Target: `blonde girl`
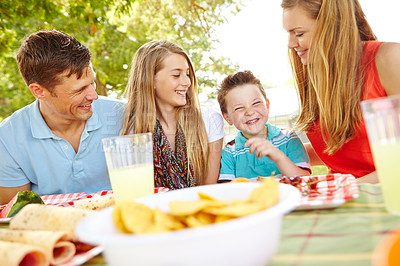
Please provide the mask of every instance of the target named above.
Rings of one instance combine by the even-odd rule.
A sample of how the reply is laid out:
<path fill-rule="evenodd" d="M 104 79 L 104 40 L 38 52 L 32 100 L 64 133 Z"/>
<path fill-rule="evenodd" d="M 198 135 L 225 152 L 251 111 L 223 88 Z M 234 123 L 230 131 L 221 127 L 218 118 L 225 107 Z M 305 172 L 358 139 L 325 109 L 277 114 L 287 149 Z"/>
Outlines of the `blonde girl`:
<path fill-rule="evenodd" d="M 153 132 L 153 145 L 155 185 L 175 189 L 217 182 L 224 134 L 222 115 L 205 110 L 202 114 L 198 97 L 196 76 L 192 63 L 185 51 L 177 45 L 169 41 L 162 40 L 148 42 L 138 49 L 133 59 L 127 87 L 127 97 L 128 101 L 123 124 L 122 134 Z"/>

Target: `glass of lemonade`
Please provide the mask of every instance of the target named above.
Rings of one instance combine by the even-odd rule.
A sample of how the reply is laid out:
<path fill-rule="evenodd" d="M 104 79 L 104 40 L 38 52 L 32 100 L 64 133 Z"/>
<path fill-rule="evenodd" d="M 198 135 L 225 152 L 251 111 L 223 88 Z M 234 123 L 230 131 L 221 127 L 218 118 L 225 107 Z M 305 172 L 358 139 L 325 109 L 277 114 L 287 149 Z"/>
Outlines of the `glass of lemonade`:
<path fill-rule="evenodd" d="M 387 211 L 395 215 L 400 215 L 400 95 L 391 96 L 363 101 L 361 104 L 364 118 L 366 124 L 367 132 L 375 164 L 381 185 L 385 204 Z"/>
<path fill-rule="evenodd" d="M 143 133 L 141 134 L 135 134 L 106 138 L 102 140 L 111 184 L 116 203 L 126 199 L 131 200 L 150 195 L 154 193 L 154 182 L 152 133 Z"/>

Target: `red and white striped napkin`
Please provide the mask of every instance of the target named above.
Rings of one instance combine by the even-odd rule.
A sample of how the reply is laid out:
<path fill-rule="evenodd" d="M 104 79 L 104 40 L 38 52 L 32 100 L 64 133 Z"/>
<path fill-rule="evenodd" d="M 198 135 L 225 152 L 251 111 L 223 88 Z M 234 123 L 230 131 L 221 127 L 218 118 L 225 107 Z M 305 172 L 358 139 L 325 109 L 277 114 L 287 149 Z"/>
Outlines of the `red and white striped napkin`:
<path fill-rule="evenodd" d="M 49 195 L 45 195 L 41 196 L 42 199 L 46 206 L 47 205 L 55 205 L 69 207 L 69 206 L 73 206 L 74 201 L 81 199 L 87 198 L 91 198 L 95 196 L 102 196 L 113 193 L 110 189 L 109 191 L 101 191 L 89 194 L 85 193 L 86 192 L 77 193 L 61 194 Z M 154 189 L 154 193 L 159 193 L 168 191 L 169 189 L 165 187 L 157 187 Z M 0 210 L 4 208 L 7 205 L 2 205 L 1 207 L 0 205 Z"/>
<path fill-rule="evenodd" d="M 300 205 L 297 209 L 298 210 L 329 208 L 334 208 L 344 203 L 349 200 L 359 197 L 360 194 L 358 186 L 353 175 L 349 174 L 328 174 L 330 175 L 309 176 L 305 176 L 301 178 L 302 187 L 298 189 L 303 194 Z M 312 179 L 316 180 L 316 190 L 311 189 L 305 184 Z"/>

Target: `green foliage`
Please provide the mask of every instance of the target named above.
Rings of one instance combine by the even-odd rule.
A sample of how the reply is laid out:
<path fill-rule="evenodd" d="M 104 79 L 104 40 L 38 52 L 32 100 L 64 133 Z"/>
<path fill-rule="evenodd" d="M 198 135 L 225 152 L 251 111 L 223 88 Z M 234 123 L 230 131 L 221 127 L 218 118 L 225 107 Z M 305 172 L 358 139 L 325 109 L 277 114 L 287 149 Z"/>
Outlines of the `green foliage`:
<path fill-rule="evenodd" d="M 28 103 L 33 101 L 34 98 L 27 88 L 23 80 L 19 75 L 17 63 L 14 57 L 8 56 L 4 56 L 0 62 L 0 73 L 1 71 L 0 80 L 0 119 L 1 117 L 5 118 L 7 115 L 24 106 Z"/>
<path fill-rule="evenodd" d="M 215 74 L 226 74 L 236 70 L 237 66 L 232 64 L 225 58 L 217 58 L 212 55 L 214 44 L 218 41 L 215 35 L 215 26 L 225 22 L 224 12 L 239 12 L 241 5 L 240 0 L 108 0 L 28 0 L 22 1 L 0 0 L 0 119 L 6 117 L 16 110 L 35 100 L 19 75 L 15 56 L 23 38 L 27 35 L 42 29 L 55 29 L 67 32 L 89 47 L 92 52 L 92 61 L 96 75 L 96 79 L 98 93 L 103 95 L 112 94 L 121 97 L 127 81 L 130 64 L 135 52 L 142 44 L 155 39 L 165 39 L 178 43 L 188 52 L 194 64 L 199 81 L 200 90 L 207 87 L 217 87 Z"/>

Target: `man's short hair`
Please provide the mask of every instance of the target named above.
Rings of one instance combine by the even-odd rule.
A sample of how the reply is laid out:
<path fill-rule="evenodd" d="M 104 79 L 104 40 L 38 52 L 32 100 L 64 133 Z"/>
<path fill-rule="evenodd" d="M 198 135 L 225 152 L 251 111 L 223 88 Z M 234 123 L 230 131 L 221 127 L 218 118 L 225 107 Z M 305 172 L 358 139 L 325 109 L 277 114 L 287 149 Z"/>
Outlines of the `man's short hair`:
<path fill-rule="evenodd" d="M 60 78 L 64 76 L 69 77 L 76 73 L 78 80 L 90 64 L 91 56 L 90 50 L 73 37 L 65 33 L 55 30 L 43 30 L 29 35 L 23 42 L 17 54 L 17 60 L 20 72 L 25 81 L 28 86 L 35 82 L 41 85 L 51 92 L 56 85 L 60 82 Z"/>

